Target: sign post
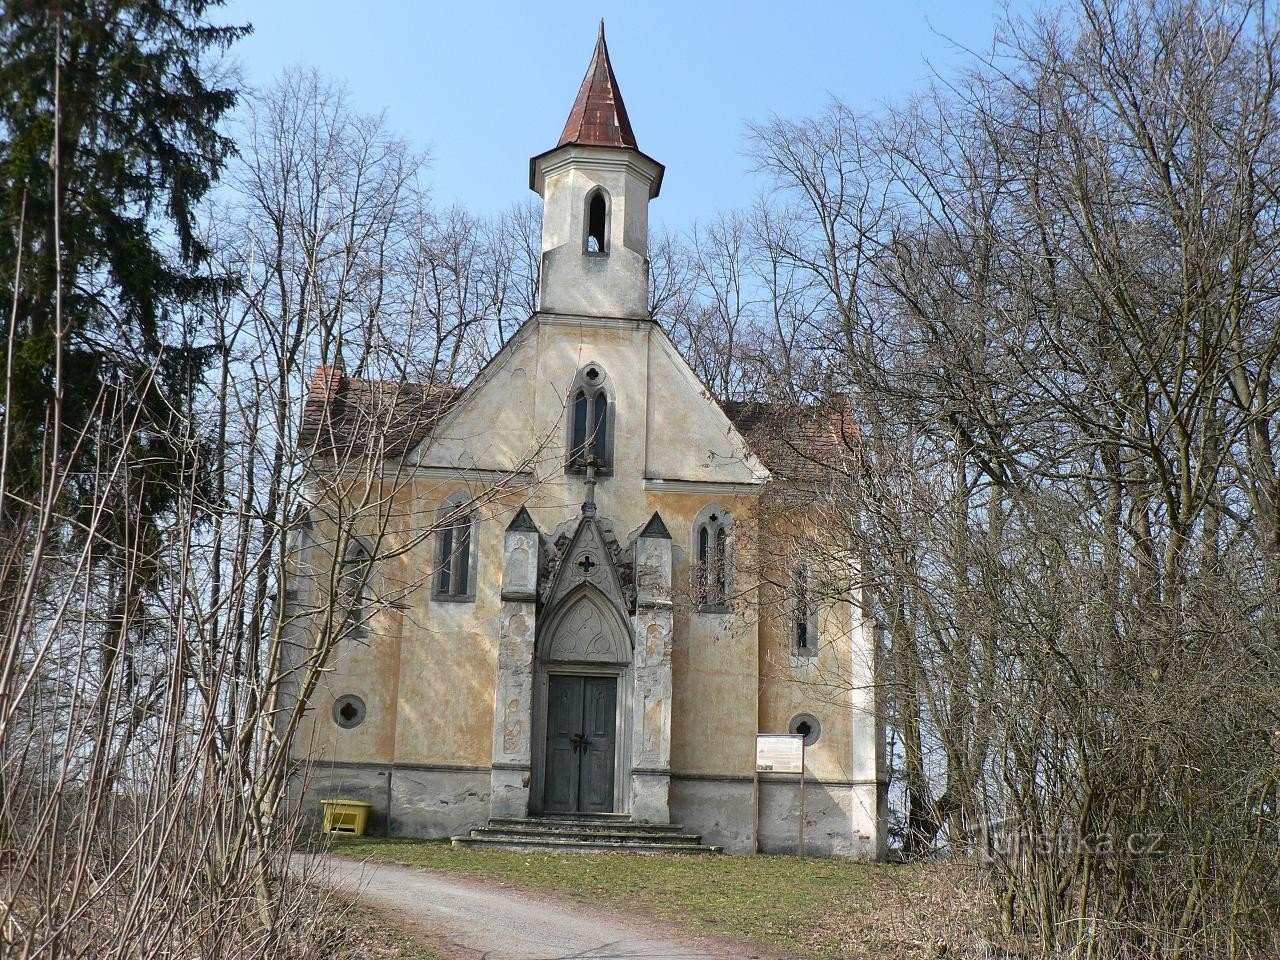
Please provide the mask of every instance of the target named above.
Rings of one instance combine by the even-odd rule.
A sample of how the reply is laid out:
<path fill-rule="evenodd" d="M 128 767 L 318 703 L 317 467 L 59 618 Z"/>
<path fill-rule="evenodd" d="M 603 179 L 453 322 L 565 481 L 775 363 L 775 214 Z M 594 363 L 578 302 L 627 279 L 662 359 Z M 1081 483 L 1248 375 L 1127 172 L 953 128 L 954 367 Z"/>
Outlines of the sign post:
<path fill-rule="evenodd" d="M 759 853 L 759 830 L 760 808 L 760 779 L 759 768 L 757 764 L 754 774 L 754 791 L 753 796 L 754 800 L 753 817 L 753 855 Z"/>
<path fill-rule="evenodd" d="M 754 786 L 753 852 L 759 851 L 760 772 L 800 774 L 799 855 L 804 857 L 804 825 L 805 813 L 804 780 L 805 740 L 803 735 L 757 735 Z"/>
<path fill-rule="evenodd" d="M 800 744 L 801 754 L 799 799 L 800 803 L 799 824 L 799 856 L 804 859 L 805 853 L 804 831 L 805 825 L 805 786 L 804 765 L 805 745 L 804 738 L 800 737 Z"/>

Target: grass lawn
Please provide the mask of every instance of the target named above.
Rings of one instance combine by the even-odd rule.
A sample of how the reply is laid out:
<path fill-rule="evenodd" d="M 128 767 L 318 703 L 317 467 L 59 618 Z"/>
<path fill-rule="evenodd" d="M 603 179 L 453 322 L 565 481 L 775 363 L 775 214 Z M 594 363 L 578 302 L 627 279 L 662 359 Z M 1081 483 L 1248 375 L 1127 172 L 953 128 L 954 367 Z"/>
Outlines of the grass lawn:
<path fill-rule="evenodd" d="M 445 841 L 367 838 L 336 838 L 331 849 L 338 855 L 420 866 L 483 878 L 511 886 L 550 891 L 591 902 L 654 915 L 694 931 L 728 933 L 786 949 L 810 958 L 901 960 L 939 956 L 940 940 L 948 958 L 976 955 L 989 924 L 982 898 L 966 883 L 962 868 L 942 865 L 890 866 L 845 861 L 775 856 L 720 856 L 526 853 L 492 850 L 477 851 L 454 848 Z"/>

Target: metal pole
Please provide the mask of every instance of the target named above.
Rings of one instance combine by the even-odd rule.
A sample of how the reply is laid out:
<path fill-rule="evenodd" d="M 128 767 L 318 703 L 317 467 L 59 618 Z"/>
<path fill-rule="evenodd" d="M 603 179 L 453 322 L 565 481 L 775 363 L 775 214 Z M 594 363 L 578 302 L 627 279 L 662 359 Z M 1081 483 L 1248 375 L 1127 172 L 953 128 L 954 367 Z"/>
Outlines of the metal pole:
<path fill-rule="evenodd" d="M 804 833 L 805 821 L 805 775 L 804 771 L 805 749 L 805 745 L 802 740 L 802 759 L 800 775 L 800 809 L 799 832 L 799 855 L 802 859 L 805 855 Z"/>
<path fill-rule="evenodd" d="M 760 809 L 760 779 L 758 767 L 754 774 L 754 799 L 753 822 L 753 854 L 759 853 L 759 831 Z"/>

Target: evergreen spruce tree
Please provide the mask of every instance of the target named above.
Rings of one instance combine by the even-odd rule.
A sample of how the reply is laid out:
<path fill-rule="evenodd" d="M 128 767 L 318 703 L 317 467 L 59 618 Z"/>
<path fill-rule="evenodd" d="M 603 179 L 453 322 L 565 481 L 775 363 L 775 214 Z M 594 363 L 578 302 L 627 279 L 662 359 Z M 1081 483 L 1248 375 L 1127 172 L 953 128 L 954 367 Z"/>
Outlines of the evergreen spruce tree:
<path fill-rule="evenodd" d="M 68 476 L 62 503 L 71 515 L 95 501 L 108 503 L 107 523 L 150 522 L 171 504 L 182 458 L 178 446 L 191 442 L 188 418 L 192 388 L 208 355 L 192 325 L 193 305 L 220 286 L 196 230 L 196 211 L 234 146 L 217 125 L 235 102 L 236 90 L 209 80 L 209 68 L 224 49 L 250 28 L 213 25 L 206 14 L 222 0 L 14 0 L 0 5 L 0 287 L 4 292 L 3 326 L 13 325 L 12 359 L 0 351 L 10 397 L 0 410 L 9 443 L 5 503 L 0 505 L 0 538 L 20 536 L 54 468 Z M 55 182 L 58 193 L 63 344 L 60 379 L 55 375 L 55 276 Z M 53 395 L 61 379 L 61 443 L 52 451 Z M 108 463 L 128 464 L 108 481 Z"/>

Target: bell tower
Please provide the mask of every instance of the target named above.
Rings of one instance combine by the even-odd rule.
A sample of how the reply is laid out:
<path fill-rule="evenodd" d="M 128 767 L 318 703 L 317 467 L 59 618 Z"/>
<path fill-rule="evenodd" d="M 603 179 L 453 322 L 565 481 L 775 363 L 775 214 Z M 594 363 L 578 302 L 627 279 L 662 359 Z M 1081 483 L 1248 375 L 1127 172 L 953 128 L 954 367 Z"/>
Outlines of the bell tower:
<path fill-rule="evenodd" d="M 593 56 L 557 146 L 530 160 L 530 187 L 544 199 L 542 234 L 541 312 L 583 317 L 639 319 L 648 318 L 648 202 L 658 195 L 665 167 L 639 150 L 610 61 L 602 21 Z"/>

